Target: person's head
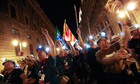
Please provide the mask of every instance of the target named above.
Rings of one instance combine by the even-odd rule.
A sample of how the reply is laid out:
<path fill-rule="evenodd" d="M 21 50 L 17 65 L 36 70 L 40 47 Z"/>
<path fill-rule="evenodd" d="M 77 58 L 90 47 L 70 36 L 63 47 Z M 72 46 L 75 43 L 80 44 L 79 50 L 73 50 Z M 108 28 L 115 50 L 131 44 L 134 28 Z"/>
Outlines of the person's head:
<path fill-rule="evenodd" d="M 100 49 L 108 49 L 110 44 L 109 43 L 106 37 L 104 37 L 100 38 L 97 42 L 98 46 L 102 48 Z"/>
<path fill-rule="evenodd" d="M 11 60 L 7 60 L 3 63 L 4 66 L 4 70 L 10 70 L 15 68 L 15 61 Z"/>
<path fill-rule="evenodd" d="M 135 36 L 139 36 L 140 33 L 138 28 L 137 28 L 130 30 L 132 36 L 134 37 Z"/>
<path fill-rule="evenodd" d="M 121 38 L 119 36 L 115 35 L 112 37 L 113 41 L 117 41 Z"/>
<path fill-rule="evenodd" d="M 69 49 L 64 49 L 64 55 L 67 55 L 69 53 Z"/>
<path fill-rule="evenodd" d="M 45 58 L 47 54 L 47 51 L 46 53 L 45 48 L 41 47 L 43 48 L 38 48 L 36 51 L 40 60 L 46 59 Z"/>
<path fill-rule="evenodd" d="M 74 48 L 78 48 L 78 44 L 76 42 L 74 45 Z"/>
<path fill-rule="evenodd" d="M 79 51 L 76 47 L 75 50 L 76 55 L 79 55 Z"/>
<path fill-rule="evenodd" d="M 94 45 L 94 41 L 93 40 L 89 40 L 88 42 L 91 46 Z"/>

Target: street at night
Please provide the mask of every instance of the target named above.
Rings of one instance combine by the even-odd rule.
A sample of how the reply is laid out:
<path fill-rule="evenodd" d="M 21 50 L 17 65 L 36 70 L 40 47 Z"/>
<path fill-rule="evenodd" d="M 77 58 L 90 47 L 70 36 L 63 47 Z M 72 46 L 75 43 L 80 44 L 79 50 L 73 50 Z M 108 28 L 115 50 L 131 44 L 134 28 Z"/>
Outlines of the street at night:
<path fill-rule="evenodd" d="M 0 84 L 140 84 L 140 24 L 140 0 L 0 0 L 0 65 Z"/>

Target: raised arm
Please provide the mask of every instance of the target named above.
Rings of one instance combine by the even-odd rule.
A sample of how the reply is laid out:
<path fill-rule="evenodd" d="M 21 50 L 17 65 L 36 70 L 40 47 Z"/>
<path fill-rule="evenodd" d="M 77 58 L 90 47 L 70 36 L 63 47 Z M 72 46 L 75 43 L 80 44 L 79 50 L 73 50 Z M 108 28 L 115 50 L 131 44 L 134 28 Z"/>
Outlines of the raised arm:
<path fill-rule="evenodd" d="M 70 47 L 71 48 L 71 52 L 70 52 L 72 56 L 74 55 L 75 51 L 74 47 L 71 45 L 70 41 L 67 41 L 67 43 Z"/>
<path fill-rule="evenodd" d="M 81 32 L 79 28 L 77 28 L 77 31 L 79 43 L 84 50 L 86 50 L 85 47 L 84 43 L 81 36 Z"/>
<path fill-rule="evenodd" d="M 129 27 L 127 25 L 129 22 L 126 16 L 124 19 L 120 19 L 120 20 L 123 24 L 123 26 L 122 30 L 124 33 L 124 35 L 122 35 L 120 40 L 119 41 L 119 42 L 121 46 L 122 47 L 126 46 L 126 41 L 127 43 L 130 38 L 130 36 L 131 36 Z"/>
<path fill-rule="evenodd" d="M 50 55 L 54 58 L 56 54 L 54 48 L 54 43 L 48 32 L 48 30 L 44 28 L 40 29 L 42 30 L 42 32 L 45 36 L 48 42 L 50 49 Z"/>
<path fill-rule="evenodd" d="M 63 56 L 63 52 L 62 45 L 58 39 L 57 41 L 54 42 L 59 45 L 60 51 L 58 55 L 59 57 Z"/>

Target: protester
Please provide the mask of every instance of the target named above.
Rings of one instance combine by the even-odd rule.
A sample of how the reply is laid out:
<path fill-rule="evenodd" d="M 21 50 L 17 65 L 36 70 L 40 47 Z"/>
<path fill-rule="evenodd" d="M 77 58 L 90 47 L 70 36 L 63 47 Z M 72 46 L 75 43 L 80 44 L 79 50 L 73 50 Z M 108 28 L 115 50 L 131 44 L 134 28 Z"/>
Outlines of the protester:
<path fill-rule="evenodd" d="M 120 60 L 122 60 L 126 58 L 127 55 L 128 57 L 128 54 L 126 53 L 122 53 L 120 52 L 124 52 L 123 46 L 124 47 L 126 42 L 129 40 L 130 33 L 129 32 L 129 28 L 126 26 L 126 22 L 123 21 L 123 22 L 125 26 L 124 30 L 125 34 L 120 40 L 111 45 L 110 44 L 107 40 L 106 38 L 103 38 L 105 37 L 99 39 L 97 43 L 98 43 L 101 48 L 96 54 L 97 58 L 97 59 L 104 67 L 104 71 L 106 75 L 107 84 L 129 84 L 121 72 L 121 68 L 123 67 L 120 67 Z M 118 51 L 118 47 L 122 48 Z"/>
<path fill-rule="evenodd" d="M 68 47 L 64 49 L 64 54 L 62 58 L 62 60 L 64 64 L 63 67 L 64 65 L 64 74 L 68 76 L 69 78 L 68 84 L 78 84 L 78 80 L 74 66 L 73 61 L 75 50 L 71 44 L 70 41 L 66 41 L 67 46 Z M 70 48 L 70 49 L 69 50 L 69 48 Z"/>
<path fill-rule="evenodd" d="M 28 84 L 27 77 L 26 76 L 21 69 L 15 69 L 15 62 L 12 60 L 7 60 L 3 63 L 4 67 L 4 72 L 6 69 L 6 72 L 8 73 L 4 74 L 4 77 L 3 82 L 6 84 L 10 84 L 8 83 L 13 84 Z"/>
<path fill-rule="evenodd" d="M 97 48 L 97 47 L 98 46 L 94 45 L 94 41 L 93 40 L 89 40 L 89 42 L 87 43 L 89 43 L 91 47 L 88 49 L 86 49 L 81 36 L 81 32 L 79 28 L 78 27 L 77 32 L 79 41 L 82 47 L 85 51 L 86 52 L 86 56 L 87 62 L 90 66 L 91 71 L 90 76 L 90 81 L 89 79 L 88 84 L 91 84 L 96 80 L 98 84 L 102 84 L 105 83 L 104 73 L 103 70 L 102 65 L 98 62 L 96 60 L 96 55 L 95 57 L 96 52 L 101 48 Z"/>
<path fill-rule="evenodd" d="M 57 74 L 57 73 L 54 69 L 54 59 L 56 55 L 54 48 L 54 44 L 49 34 L 47 29 L 43 28 L 42 27 L 42 32 L 45 36 L 49 45 L 50 49 L 48 58 L 47 56 L 47 52 L 46 52 L 44 47 L 40 48 L 37 49 L 38 56 L 39 60 L 39 64 L 37 69 L 36 71 L 36 75 L 33 77 L 36 78 L 39 84 L 41 83 L 45 84 L 43 83 L 47 84 L 45 83 L 52 84 L 59 84 L 59 80 Z"/>
<path fill-rule="evenodd" d="M 131 40 L 128 41 L 128 47 L 131 54 L 131 56 L 133 56 L 140 67 L 140 35 L 139 28 L 131 27 L 130 30 L 132 36 Z M 139 78 L 138 71 L 137 71 L 135 63 L 134 62 L 131 66 L 131 68 L 134 74 L 134 80 L 138 82 L 136 83 L 140 83 L 140 80 L 137 78 Z"/>

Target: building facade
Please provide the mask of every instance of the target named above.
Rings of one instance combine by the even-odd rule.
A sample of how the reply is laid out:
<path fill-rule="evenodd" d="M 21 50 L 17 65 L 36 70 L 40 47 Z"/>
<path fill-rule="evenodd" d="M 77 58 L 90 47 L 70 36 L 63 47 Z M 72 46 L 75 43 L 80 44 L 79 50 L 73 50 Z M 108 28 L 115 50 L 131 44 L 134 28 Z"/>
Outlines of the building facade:
<path fill-rule="evenodd" d="M 80 24 L 81 24 L 81 31 L 84 32 L 86 31 L 86 33 L 82 33 L 82 37 L 87 39 L 83 39 L 86 41 L 87 40 L 89 35 L 94 35 L 95 40 L 99 38 L 99 35 L 101 31 L 106 31 L 107 33 L 109 29 L 110 31 L 111 29 L 112 35 L 121 35 L 122 27 L 122 25 L 117 16 L 117 11 L 122 11 L 120 10 L 127 11 L 127 16 L 134 26 L 136 24 L 140 25 L 140 7 L 139 9 L 140 1 L 138 0 L 82 0 L 83 4 L 82 2 L 82 8 L 81 6 L 82 11 L 82 15 L 81 16 L 82 20 Z M 129 3 L 135 3 L 135 9 L 130 11 L 130 10 L 127 9 L 127 7 Z"/>
<path fill-rule="evenodd" d="M 48 18 L 40 7 L 36 0 L 0 0 L 0 48 L 0 68 L 1 66 L 0 70 L 2 69 L 1 65 L 5 58 L 8 59 L 13 59 L 16 61 L 20 60 L 24 57 L 28 56 L 29 55 L 34 55 L 36 59 L 37 57 L 36 49 L 37 49 L 39 45 L 43 45 L 47 46 L 47 42 L 43 34 L 41 33 L 41 29 L 42 27 L 47 28 L 50 35 L 53 39 L 54 41 L 55 37 L 55 29 L 54 27 Z M 15 39 L 18 43 L 15 47 L 12 43 Z"/>

